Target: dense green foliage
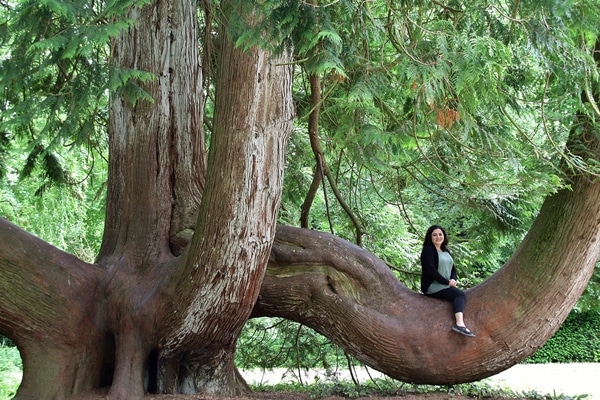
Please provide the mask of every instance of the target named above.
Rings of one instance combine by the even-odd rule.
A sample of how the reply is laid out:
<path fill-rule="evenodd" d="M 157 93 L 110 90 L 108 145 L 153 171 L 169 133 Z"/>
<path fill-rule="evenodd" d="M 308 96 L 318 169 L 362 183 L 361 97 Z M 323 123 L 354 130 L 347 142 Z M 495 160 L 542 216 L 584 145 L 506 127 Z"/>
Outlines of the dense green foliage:
<path fill-rule="evenodd" d="M 10 149 L 6 149 L 6 157 L 4 161 L 6 169 L 5 179 L 0 179 L 0 216 L 7 219 L 58 247 L 88 262 L 93 262 L 102 238 L 103 227 L 105 191 L 104 186 L 107 171 L 105 162 L 97 163 L 91 168 L 87 168 L 85 151 L 69 151 L 45 152 L 45 157 L 60 161 L 62 173 L 67 176 L 70 183 L 56 184 L 43 184 L 43 191 L 39 184 L 46 178 L 44 167 L 33 162 L 27 176 L 40 179 L 27 179 L 20 171 L 28 144 L 24 141 L 18 142 L 14 140 Z"/>
<path fill-rule="evenodd" d="M 600 362 L 600 311 L 592 311 L 588 312 L 572 312 L 554 336 L 547 341 L 534 355 L 526 361 L 530 363 L 596 363 Z"/>
<path fill-rule="evenodd" d="M 352 366 L 355 362 L 344 354 L 342 350 L 326 338 L 311 329 L 287 320 L 267 318 L 259 318 L 248 321 L 238 342 L 239 344 L 236 354 L 236 365 L 242 369 L 253 369 L 257 368 L 268 370 L 275 368 L 284 368 L 296 376 L 301 377 L 303 372 L 312 369 L 319 369 L 332 373 L 336 370 L 343 369 Z"/>
<path fill-rule="evenodd" d="M 108 112 L 107 102 L 109 92 L 125 94 L 127 98 L 133 98 L 133 93 L 140 91 L 132 78 L 149 79 L 148 74 L 141 71 L 122 71 L 110 64 L 109 41 L 132 23 L 123 14 L 132 6 L 145 1 L 109 1 L 92 3 L 65 1 L 20 1 L 3 3 L 0 14 L 0 85 L 3 89 L 0 95 L 0 131 L 5 140 L 0 142 L 0 150 L 10 149 L 15 141 L 22 147 L 18 150 L 28 156 L 20 168 L 20 176 L 28 177 L 36 166 L 40 166 L 44 173 L 40 178 L 39 194 L 47 185 L 73 183 L 64 165 L 54 153 L 71 147 L 76 154 L 85 149 L 85 165 L 93 165 L 105 153 Z"/>
<path fill-rule="evenodd" d="M 0 215 L 57 246 L 87 261 L 93 261 L 101 239 L 103 222 L 106 172 L 106 131 L 108 116 L 107 102 L 109 90 L 125 90 L 127 79 L 116 79 L 122 73 L 110 67 L 108 40 L 128 25 L 127 21 L 113 20 L 133 3 L 128 1 L 110 1 L 91 7 L 85 3 L 20 1 L 4 3 L 0 9 L 0 123 Z"/>

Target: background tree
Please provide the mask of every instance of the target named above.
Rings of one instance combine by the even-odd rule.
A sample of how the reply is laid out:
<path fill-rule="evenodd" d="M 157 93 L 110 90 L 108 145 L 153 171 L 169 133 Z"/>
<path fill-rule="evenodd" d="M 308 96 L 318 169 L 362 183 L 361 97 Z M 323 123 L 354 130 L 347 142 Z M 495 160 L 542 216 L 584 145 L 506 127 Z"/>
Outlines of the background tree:
<path fill-rule="evenodd" d="M 598 159 L 597 132 L 585 113 L 595 105 L 589 71 L 597 71 L 591 52 L 598 12 L 595 4 L 578 4 L 569 9 L 550 4 L 483 6 L 478 3 L 453 7 L 427 3 L 375 4 L 343 1 L 327 7 L 299 2 L 267 3 L 260 9 L 243 2 L 203 3 L 202 58 L 197 52 L 196 11 L 192 4 L 114 3 L 88 5 L 26 2 L 6 8 L 3 117 L 4 147 L 28 137 L 32 163 L 47 159 L 69 137 L 101 151 L 103 142 L 96 120 L 108 128 L 109 163 L 106 217 L 102 245 L 94 264 L 88 264 L 2 221 L 0 331 L 14 340 L 23 356 L 24 376 L 18 398 L 54 398 L 109 384 L 111 398 L 140 398 L 144 390 L 169 393 L 202 390 L 229 395 L 245 388 L 232 363 L 238 335 L 249 314 L 286 317 L 306 324 L 325 334 L 359 359 L 393 377 L 407 381 L 449 383 L 479 379 L 502 370 L 535 351 L 560 325 L 590 279 L 598 253 L 598 184 L 594 179 Z M 484 275 L 493 267 L 485 251 L 470 254 L 465 240 L 479 233 L 488 250 L 499 228 L 521 235 L 529 226 L 542 197 L 553 192 L 521 247 L 499 273 L 469 292 L 477 341 L 463 343 L 463 362 L 450 358 L 442 364 L 418 345 L 425 330 L 440 349 L 456 345 L 457 338 L 443 327 L 448 305 L 420 297 L 397 281 L 385 262 L 364 249 L 329 234 L 280 226 L 274 239 L 275 219 L 283 191 L 282 222 L 293 222 L 302 209 L 304 225 L 341 233 L 368 248 L 378 241 L 373 228 L 380 213 L 363 214 L 360 207 L 368 203 L 397 208 L 412 247 L 399 258 L 391 246 L 382 256 L 414 262 L 420 234 L 431 220 L 448 218 L 450 227 L 462 240 L 459 255 Z M 285 154 L 292 121 L 292 62 L 288 37 L 295 43 L 297 127 L 308 127 L 309 136 L 293 135 L 287 164 L 291 179 L 282 184 Z M 104 89 L 111 89 L 109 125 L 102 116 Z M 106 60 L 104 43 L 111 37 L 111 63 L 95 63 L 88 60 Z M 201 120 L 210 128 L 210 150 L 207 158 Z M 498 260 L 512 249 L 510 242 L 495 254 Z M 569 130 L 577 112 L 582 113 L 573 129 L 565 152 Z M 334 196 L 316 196 L 319 183 Z M 459 205 L 478 212 L 467 218 Z M 305 181 L 309 195 L 296 196 Z M 29 67 L 17 70 L 15 60 Z M 503 305 L 491 313 L 489 304 Z M 577 13 L 576 25 L 566 24 Z M 537 53 L 522 64 L 533 48 Z"/>

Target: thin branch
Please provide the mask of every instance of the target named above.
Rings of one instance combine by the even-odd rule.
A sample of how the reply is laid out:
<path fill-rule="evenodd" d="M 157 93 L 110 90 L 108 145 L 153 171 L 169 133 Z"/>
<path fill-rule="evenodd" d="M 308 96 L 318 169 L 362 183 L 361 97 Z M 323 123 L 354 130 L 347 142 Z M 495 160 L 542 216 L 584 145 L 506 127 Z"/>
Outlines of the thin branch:
<path fill-rule="evenodd" d="M 306 195 L 303 204 L 301 205 L 301 209 L 300 224 L 302 228 L 309 228 L 309 219 L 310 209 L 315 198 L 318 190 L 320 186 L 322 180 L 322 176 L 319 168 L 315 168 L 312 181 L 309 190 Z"/>
<path fill-rule="evenodd" d="M 321 82 L 318 75 L 313 74 L 309 77 L 311 93 L 311 111 L 309 115 L 309 136 L 312 150 L 316 160 L 317 168 L 314 175 L 320 175 L 320 182 L 322 183 L 324 196 L 327 212 L 327 216 L 331 231 L 333 234 L 333 225 L 331 220 L 329 202 L 325 182 L 325 177 L 339 204 L 344 210 L 354 225 L 356 233 L 356 243 L 360 246 L 362 242 L 362 228 L 359 221 L 345 201 L 337 186 L 337 184 L 327 165 L 321 145 L 318 133 L 319 116 L 321 100 Z M 308 211 L 314 198 L 314 191 L 310 190 L 303 204 L 303 213 L 304 223 L 308 225 Z M 314 189 L 314 185 L 318 183 L 315 176 L 310 189 Z"/>
<path fill-rule="evenodd" d="M 325 178 L 325 173 L 324 171 L 326 163 L 325 164 L 324 160 L 322 153 L 316 154 L 317 160 L 317 170 L 320 175 L 321 181 L 323 188 L 323 192 L 326 209 L 326 213 L 329 226 L 331 233 L 334 233 L 333 224 L 331 219 L 331 215 L 326 187 Z"/>
<path fill-rule="evenodd" d="M 585 74 L 584 79 L 584 91 L 586 95 L 586 97 L 591 107 L 594 111 L 597 116 L 600 117 L 600 110 L 595 100 L 592 92 L 589 85 L 589 81 L 587 75 L 588 74 Z"/>

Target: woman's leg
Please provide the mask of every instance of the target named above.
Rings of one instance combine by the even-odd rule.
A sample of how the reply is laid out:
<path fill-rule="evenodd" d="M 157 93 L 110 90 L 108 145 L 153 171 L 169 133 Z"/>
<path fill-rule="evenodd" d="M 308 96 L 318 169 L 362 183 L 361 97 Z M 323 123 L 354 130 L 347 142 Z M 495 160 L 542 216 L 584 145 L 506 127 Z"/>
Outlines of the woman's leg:
<path fill-rule="evenodd" d="M 451 287 L 431 294 L 426 294 L 429 296 L 446 300 L 452 301 L 454 313 L 463 313 L 465 307 L 466 301 L 466 297 L 465 292 L 455 287 Z"/>
<path fill-rule="evenodd" d="M 460 327 L 465 327 L 464 318 L 464 312 L 466 301 L 466 297 L 465 292 L 455 287 L 451 287 L 431 294 L 426 294 L 429 296 L 446 300 L 452 301 L 456 324 Z"/>
<path fill-rule="evenodd" d="M 458 312 L 454 314 L 455 316 L 456 325 L 463 327 L 465 326 L 463 315 L 463 312 Z"/>

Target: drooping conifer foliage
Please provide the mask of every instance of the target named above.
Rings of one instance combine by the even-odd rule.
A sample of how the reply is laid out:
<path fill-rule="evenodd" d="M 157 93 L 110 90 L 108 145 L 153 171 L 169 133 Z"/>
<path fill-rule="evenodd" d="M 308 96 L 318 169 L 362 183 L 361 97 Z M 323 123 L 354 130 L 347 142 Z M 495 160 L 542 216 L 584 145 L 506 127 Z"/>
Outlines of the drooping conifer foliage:
<path fill-rule="evenodd" d="M 373 232 L 380 216 L 372 215 L 368 205 L 375 202 L 403 210 L 408 229 L 414 236 L 432 215 L 408 217 L 413 204 L 443 204 L 433 215 L 447 214 L 449 209 L 468 210 L 474 220 L 450 222 L 460 236 L 485 238 L 477 245 L 498 244 L 504 233 L 527 229 L 542 197 L 563 185 L 556 161 L 564 157 L 578 168 L 596 168 L 562 150 L 573 114 L 580 108 L 580 93 L 592 90 L 595 65 L 591 55 L 598 9 L 593 3 L 581 2 L 568 7 L 562 3 L 490 4 L 478 2 L 443 4 L 416 1 L 375 3 L 342 1 L 325 4 L 305 2 L 267 2 L 262 11 L 266 17 L 255 29 L 249 29 L 242 5 L 228 28 L 243 46 L 266 45 L 262 31 L 279 38 L 278 44 L 293 43 L 298 61 L 296 84 L 298 127 L 307 133 L 293 136 L 291 162 L 284 198 L 292 214 L 282 214 L 285 222 L 295 224 L 315 174 L 314 150 L 305 155 L 309 114 L 319 107 L 318 128 L 322 157 L 335 177 L 327 181 L 337 190 L 325 195 L 326 208 L 314 209 L 311 227 L 334 231 L 350 239 L 357 237 L 356 231 Z M 149 98 L 136 81 L 153 80 L 152 73 L 113 65 L 109 56 L 110 40 L 134 22 L 123 17 L 125 10 L 139 2 L 94 2 L 89 5 L 67 2 L 19 2 L 3 7 L 3 108 L 2 125 L 6 144 L 19 137 L 26 141 L 27 164 L 17 169 L 27 177 L 35 164 L 41 168 L 38 194 L 49 185 L 77 181 L 53 153 L 64 151 L 64 147 L 84 146 L 79 165 L 92 165 L 106 156 L 107 96 L 110 90 L 133 102 Z M 219 18 L 218 2 L 209 19 L 200 13 L 200 29 L 208 24 L 208 34 L 200 36 L 207 61 L 216 54 L 210 29 Z M 319 104 L 311 103 L 310 76 L 319 77 L 322 94 Z M 210 60 L 204 67 L 210 80 Z M 336 211 L 340 201 L 349 203 Z M 442 200 L 435 203 L 429 195 Z"/>

